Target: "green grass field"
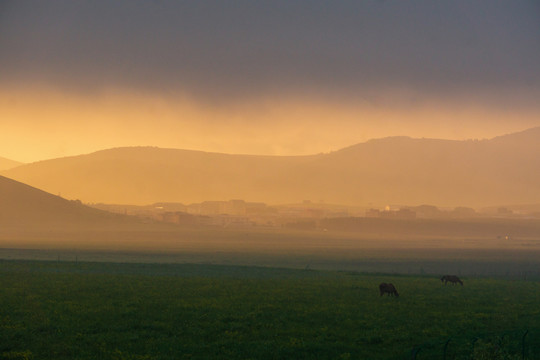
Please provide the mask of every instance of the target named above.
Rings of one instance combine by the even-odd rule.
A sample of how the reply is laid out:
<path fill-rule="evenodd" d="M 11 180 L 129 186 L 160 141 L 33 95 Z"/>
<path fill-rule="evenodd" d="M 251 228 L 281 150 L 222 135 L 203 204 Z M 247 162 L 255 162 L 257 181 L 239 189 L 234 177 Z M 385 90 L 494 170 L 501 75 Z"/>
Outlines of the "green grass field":
<path fill-rule="evenodd" d="M 527 359 L 540 358 L 540 282 L 530 281 L 464 277 L 465 286 L 445 286 L 434 276 L 391 275 L 253 267 L 179 264 L 133 264 L 43 261 L 4 261 L 0 261 L 0 359 L 410 359 L 412 349 L 421 346 L 417 359 L 442 359 L 444 343 L 451 338 L 447 346 L 447 359 L 465 359 L 474 353 L 474 359 L 521 359 L 524 350 Z M 393 282 L 400 293 L 400 298 L 379 297 L 378 283 Z M 526 346 L 523 350 L 520 340 L 527 328 Z"/>

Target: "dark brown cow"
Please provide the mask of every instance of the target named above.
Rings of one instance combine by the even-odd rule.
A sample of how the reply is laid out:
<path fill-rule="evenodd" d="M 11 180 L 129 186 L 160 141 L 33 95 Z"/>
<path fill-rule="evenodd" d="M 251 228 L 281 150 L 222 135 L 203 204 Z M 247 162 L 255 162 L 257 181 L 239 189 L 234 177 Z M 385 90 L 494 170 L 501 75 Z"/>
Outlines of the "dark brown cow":
<path fill-rule="evenodd" d="M 394 285 L 390 283 L 382 283 L 379 285 L 380 295 L 381 296 L 385 294 L 385 293 L 389 295 L 390 296 L 394 296 L 399 297 L 399 295 Z"/>
<path fill-rule="evenodd" d="M 456 283 L 460 283 L 463 287 L 463 283 L 457 276 L 453 275 L 445 275 L 441 278 L 441 282 L 445 282 L 444 283 L 446 286 L 447 282 L 451 282 L 454 286 Z"/>

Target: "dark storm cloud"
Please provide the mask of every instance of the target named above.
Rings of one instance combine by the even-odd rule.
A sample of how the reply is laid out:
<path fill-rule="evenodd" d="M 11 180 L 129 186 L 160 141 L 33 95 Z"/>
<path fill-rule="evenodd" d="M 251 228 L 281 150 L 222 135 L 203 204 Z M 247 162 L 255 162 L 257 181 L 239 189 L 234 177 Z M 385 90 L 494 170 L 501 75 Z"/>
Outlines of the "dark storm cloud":
<path fill-rule="evenodd" d="M 185 92 L 201 97 L 241 97 L 281 91 L 301 92 L 306 91 L 340 94 L 368 94 L 373 88 L 396 87 L 434 95 L 465 92 L 492 92 L 496 89 L 529 89 L 537 95 L 540 87 L 540 6 L 534 1 L 307 1 L 70 1 L 23 1 L 0 1 L 0 76 L 4 83 L 40 82 L 87 91 L 114 86 Z"/>

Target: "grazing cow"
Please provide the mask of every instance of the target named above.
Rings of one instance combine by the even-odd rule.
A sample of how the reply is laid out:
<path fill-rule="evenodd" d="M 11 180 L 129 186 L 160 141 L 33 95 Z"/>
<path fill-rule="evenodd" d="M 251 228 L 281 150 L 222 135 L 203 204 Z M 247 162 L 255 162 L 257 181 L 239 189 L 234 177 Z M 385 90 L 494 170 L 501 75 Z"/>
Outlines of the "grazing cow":
<path fill-rule="evenodd" d="M 453 275 L 445 275 L 441 278 L 441 282 L 445 282 L 444 283 L 446 286 L 447 282 L 451 282 L 454 286 L 456 283 L 460 283 L 463 287 L 463 283 L 457 276 Z"/>
<path fill-rule="evenodd" d="M 379 285 L 380 295 L 381 296 L 385 294 L 385 293 L 389 295 L 390 296 L 394 296 L 399 297 L 399 295 L 394 285 L 390 283 L 382 283 Z"/>

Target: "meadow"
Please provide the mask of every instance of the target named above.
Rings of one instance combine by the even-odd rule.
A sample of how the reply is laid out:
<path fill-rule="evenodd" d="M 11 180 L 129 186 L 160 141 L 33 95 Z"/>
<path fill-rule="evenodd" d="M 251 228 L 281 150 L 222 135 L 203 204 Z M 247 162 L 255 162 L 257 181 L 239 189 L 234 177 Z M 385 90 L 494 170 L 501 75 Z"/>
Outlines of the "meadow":
<path fill-rule="evenodd" d="M 266 267 L 198 264 L 156 264 L 68 261 L 1 260 L 0 268 L 0 359 L 375 359 L 443 359 L 515 359 L 540 357 L 540 282 L 513 279 L 464 276 L 464 286 L 443 285 L 437 276 L 371 273 Z M 378 283 L 393 282 L 400 294 L 398 298 L 379 295 Z"/>

